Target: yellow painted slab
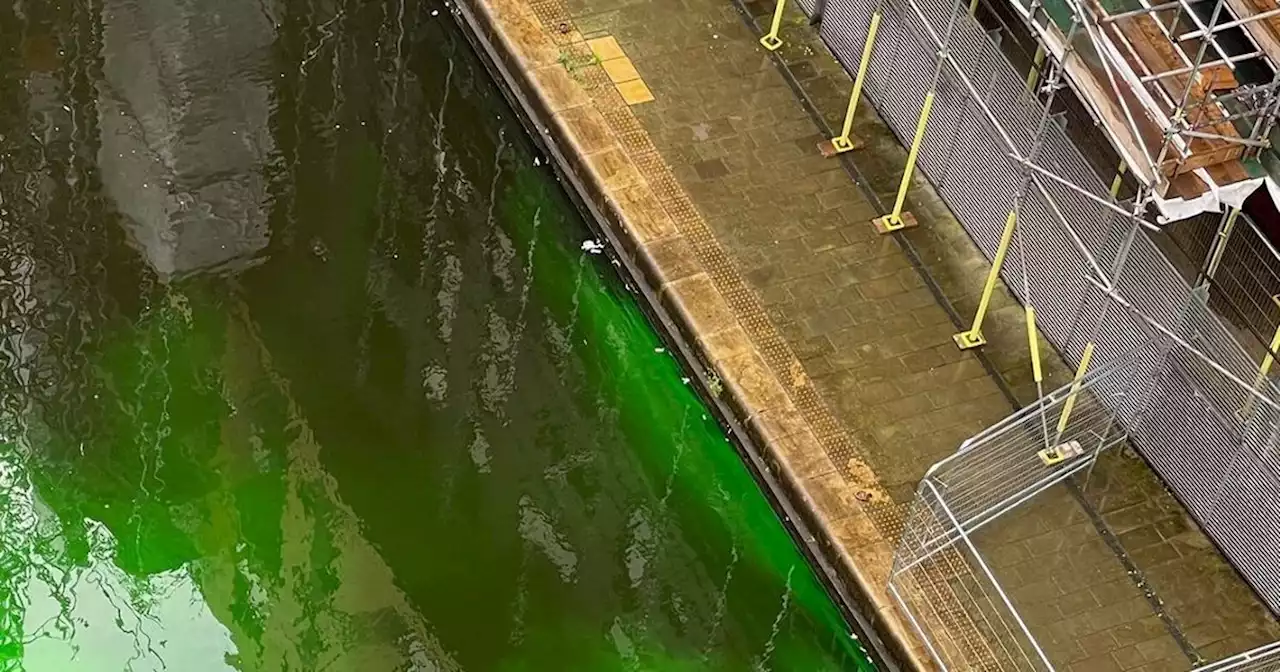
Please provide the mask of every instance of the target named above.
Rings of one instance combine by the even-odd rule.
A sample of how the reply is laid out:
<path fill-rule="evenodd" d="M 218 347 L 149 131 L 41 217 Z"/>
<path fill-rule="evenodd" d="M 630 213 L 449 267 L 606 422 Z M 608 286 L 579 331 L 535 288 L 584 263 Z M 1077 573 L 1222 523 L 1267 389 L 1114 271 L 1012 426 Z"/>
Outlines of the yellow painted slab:
<path fill-rule="evenodd" d="M 633 64 L 630 59 L 625 57 L 603 61 L 601 64 L 611 81 L 616 84 L 630 81 L 640 79 L 640 75 Z"/>
<path fill-rule="evenodd" d="M 626 82 L 615 84 L 624 101 L 628 105 L 635 105 L 653 101 L 655 98 L 645 83 L 640 78 Z"/>
<path fill-rule="evenodd" d="M 604 37 L 588 40 L 587 43 L 594 54 L 602 61 L 606 61 L 626 56 L 615 38 L 611 36 Z"/>

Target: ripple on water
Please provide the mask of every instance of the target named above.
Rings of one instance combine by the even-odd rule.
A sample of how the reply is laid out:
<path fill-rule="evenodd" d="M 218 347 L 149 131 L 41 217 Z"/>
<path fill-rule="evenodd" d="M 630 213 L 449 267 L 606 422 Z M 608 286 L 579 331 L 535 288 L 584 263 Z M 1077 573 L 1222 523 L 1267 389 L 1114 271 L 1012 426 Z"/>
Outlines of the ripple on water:
<path fill-rule="evenodd" d="M 655 547 L 654 532 L 650 523 L 648 511 L 642 507 L 632 513 L 629 523 L 631 541 L 627 547 L 626 556 L 627 571 L 633 588 L 638 588 L 643 580 L 646 568 L 652 558 Z"/>
<path fill-rule="evenodd" d="M 561 579 L 567 584 L 575 581 L 579 561 L 578 556 L 565 537 L 556 530 L 550 517 L 535 505 L 529 495 L 523 495 L 519 501 L 519 533 L 524 540 L 537 549 L 557 568 Z"/>
<path fill-rule="evenodd" d="M 514 389 L 514 373 L 512 364 L 516 355 L 515 341 L 506 320 L 491 306 L 488 313 L 487 328 L 489 339 L 484 357 L 487 361 L 484 375 L 480 382 L 481 386 L 480 395 L 487 411 L 496 415 L 500 414 L 502 407 Z"/>
<path fill-rule="evenodd" d="M 424 367 L 422 374 L 422 384 L 425 396 L 429 400 L 436 402 L 443 402 L 447 396 L 448 388 L 448 371 L 439 364 L 433 363 Z"/>
<path fill-rule="evenodd" d="M 494 229 L 492 237 L 494 244 L 490 248 L 491 266 L 493 274 L 499 279 L 504 290 L 509 293 L 515 290 L 515 280 L 511 262 L 516 258 L 516 251 L 514 245 L 509 236 L 500 230 Z"/>
<path fill-rule="evenodd" d="M 474 430 L 474 436 L 469 448 L 469 454 L 472 461 L 480 473 L 486 474 L 491 472 L 491 466 L 490 445 L 481 428 L 477 425 Z"/>
<path fill-rule="evenodd" d="M 455 255 L 446 253 L 441 263 L 440 276 L 441 286 L 437 294 L 437 301 L 439 308 L 439 334 L 442 341 L 446 344 L 450 343 L 452 338 L 454 321 L 457 313 L 458 299 L 463 279 L 463 274 L 461 262 Z"/>

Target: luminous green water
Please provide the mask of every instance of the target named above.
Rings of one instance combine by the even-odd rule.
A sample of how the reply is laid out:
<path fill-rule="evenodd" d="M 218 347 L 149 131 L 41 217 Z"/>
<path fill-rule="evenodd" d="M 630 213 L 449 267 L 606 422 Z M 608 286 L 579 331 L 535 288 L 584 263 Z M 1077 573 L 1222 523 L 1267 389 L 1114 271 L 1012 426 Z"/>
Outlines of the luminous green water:
<path fill-rule="evenodd" d="M 20 1 L 0 7 L 0 391 L 0 670 L 777 670 L 872 669 L 760 491 L 605 258 L 579 249 L 587 232 L 440 5 L 428 2 L 201 0 Z"/>

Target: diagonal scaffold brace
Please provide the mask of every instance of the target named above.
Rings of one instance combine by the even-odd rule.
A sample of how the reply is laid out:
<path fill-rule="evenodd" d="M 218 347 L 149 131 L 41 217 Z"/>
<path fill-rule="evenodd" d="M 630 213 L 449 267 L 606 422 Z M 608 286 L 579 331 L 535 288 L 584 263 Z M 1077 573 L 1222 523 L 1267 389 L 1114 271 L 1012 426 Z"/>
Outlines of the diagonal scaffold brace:
<path fill-rule="evenodd" d="M 979 303 L 970 328 L 954 335 L 953 339 L 958 347 L 963 350 L 981 347 L 987 343 L 982 327 L 1006 257 L 1014 237 L 1020 208 L 1031 186 L 1033 175 L 1028 165 L 1023 164 L 1020 184 L 1015 194 L 998 245 L 985 281 Z M 1067 35 L 1068 49 L 1063 53 L 1061 63 L 1053 64 L 1045 81 L 1039 88 L 1046 93 L 1043 108 L 1027 163 L 1033 163 L 1041 151 L 1045 132 L 1052 117 L 1052 107 L 1058 91 L 1065 85 L 1063 79 L 1065 62 L 1074 52 L 1074 38 L 1080 25 L 1079 18 L 1073 16 Z M 1033 307 L 1026 278 L 1027 270 L 1026 253 L 1023 249 L 1024 301 L 1026 305 L 1028 336 L 1037 383 L 1042 381 L 1038 356 L 1039 352 Z"/>

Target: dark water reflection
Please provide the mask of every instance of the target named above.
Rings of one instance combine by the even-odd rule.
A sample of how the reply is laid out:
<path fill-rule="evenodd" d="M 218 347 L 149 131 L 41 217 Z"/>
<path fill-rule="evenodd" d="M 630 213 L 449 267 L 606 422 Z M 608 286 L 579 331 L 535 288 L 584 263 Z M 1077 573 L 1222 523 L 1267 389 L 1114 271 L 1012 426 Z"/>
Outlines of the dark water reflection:
<path fill-rule="evenodd" d="M 603 259 L 580 251 L 581 225 L 439 5 L 426 2 L 219 0 L 19 0 L 0 9 L 0 400 L 0 670 L 361 670 L 854 669 L 863 657 L 742 465 Z"/>

